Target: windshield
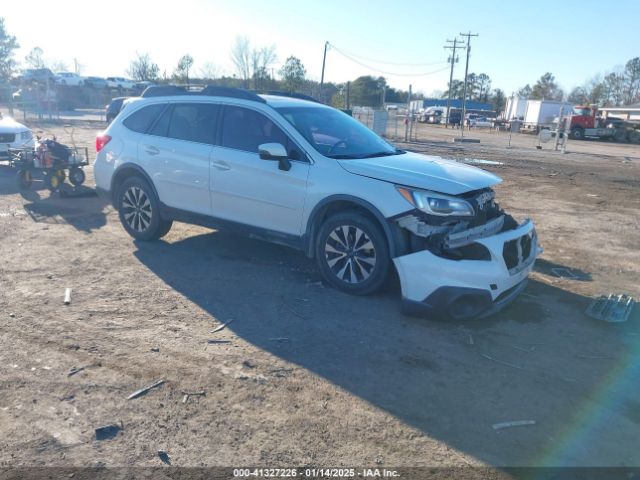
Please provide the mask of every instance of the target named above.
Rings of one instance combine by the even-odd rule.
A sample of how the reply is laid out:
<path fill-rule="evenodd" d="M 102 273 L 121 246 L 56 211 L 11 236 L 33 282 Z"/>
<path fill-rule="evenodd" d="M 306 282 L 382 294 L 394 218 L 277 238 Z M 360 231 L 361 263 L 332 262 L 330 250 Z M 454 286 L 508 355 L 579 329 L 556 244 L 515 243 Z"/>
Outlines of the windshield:
<path fill-rule="evenodd" d="M 282 107 L 276 109 L 318 152 L 330 158 L 345 159 L 367 158 L 401 154 L 405 152 L 395 148 L 358 121 L 338 110 L 321 107 Z"/>

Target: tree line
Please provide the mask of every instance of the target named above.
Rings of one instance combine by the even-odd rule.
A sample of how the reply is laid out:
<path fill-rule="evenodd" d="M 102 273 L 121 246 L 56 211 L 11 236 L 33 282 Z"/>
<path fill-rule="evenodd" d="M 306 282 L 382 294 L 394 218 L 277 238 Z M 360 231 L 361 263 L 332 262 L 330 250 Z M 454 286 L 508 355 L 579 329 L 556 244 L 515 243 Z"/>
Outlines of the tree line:
<path fill-rule="evenodd" d="M 629 105 L 640 102 L 640 57 L 636 57 L 626 62 L 625 66 L 603 75 L 599 74 L 594 77 L 583 85 L 573 88 L 568 95 L 559 87 L 553 74 L 548 72 L 541 76 L 532 87 L 528 83 L 515 93 L 520 97 L 532 99 L 564 100 L 576 104 L 593 104 L 605 107 Z"/>
<path fill-rule="evenodd" d="M 339 83 L 327 82 L 321 86 L 319 82 L 309 79 L 305 67 L 300 59 L 290 55 L 276 73 L 273 66 L 278 60 L 275 46 L 253 46 L 246 36 L 237 36 L 228 56 L 235 70 L 232 75 L 220 75 L 217 66 L 211 62 L 205 63 L 197 72 L 193 72 L 194 58 L 187 52 L 179 58 L 172 72 L 162 71 L 148 53 L 139 53 L 130 63 L 126 73 L 135 81 L 193 83 L 206 83 L 214 85 L 245 88 L 263 92 L 275 90 L 300 93 L 317 97 L 339 108 L 343 108 L 352 105 L 379 107 L 386 103 L 405 103 L 408 99 L 408 92 L 390 87 L 384 77 L 367 75 L 361 76 L 350 82 Z M 640 102 L 640 56 L 628 61 L 624 67 L 603 75 L 597 75 L 583 85 L 575 88 L 566 95 L 551 72 L 544 73 L 533 85 L 528 84 L 514 92 L 517 96 L 532 99 L 566 100 L 573 103 L 587 103 L 605 106 L 619 106 Z M 489 103 L 496 112 L 504 109 L 506 98 L 505 92 L 499 88 L 492 88 L 492 80 L 487 73 L 469 73 L 467 77 L 467 100 Z M 4 18 L 0 17 L 0 81 L 9 82 L 18 65 L 13 54 L 19 46 L 16 38 L 6 31 Z M 43 50 L 39 47 L 34 47 L 23 61 L 32 68 L 47 67 L 55 71 L 68 70 L 64 62 L 45 59 Z M 464 93 L 464 81 L 453 80 L 441 98 L 463 99 Z M 82 65 L 74 58 L 74 71 L 81 74 Z M 412 99 L 423 98 L 423 94 L 416 94 Z"/>

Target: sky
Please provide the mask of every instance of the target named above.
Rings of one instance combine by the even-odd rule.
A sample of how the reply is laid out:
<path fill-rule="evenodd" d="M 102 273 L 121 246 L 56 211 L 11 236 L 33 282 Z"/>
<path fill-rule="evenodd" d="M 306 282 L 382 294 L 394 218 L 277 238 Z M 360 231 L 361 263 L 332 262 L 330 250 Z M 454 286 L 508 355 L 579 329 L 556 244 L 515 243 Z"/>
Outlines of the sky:
<path fill-rule="evenodd" d="M 235 71 L 230 59 L 230 50 L 237 36 L 246 36 L 255 47 L 276 45 L 277 61 L 271 66 L 276 74 L 286 58 L 293 55 L 301 59 L 311 79 L 320 80 L 325 41 L 330 43 L 326 59 L 325 81 L 340 83 L 364 75 L 384 76 L 392 87 L 427 94 L 446 90 L 449 77 L 448 53 L 442 46 L 464 32 L 478 33 L 471 39 L 470 72 L 489 74 L 494 88 L 502 88 L 508 96 L 527 83 L 532 84 L 545 72 L 552 72 L 562 88 L 568 91 L 594 77 L 622 67 L 630 59 L 640 55 L 640 38 L 637 34 L 640 2 L 635 0 L 617 0 L 612 3 L 591 0 L 539 1 L 511 1 L 351 0 L 182 0 L 170 3 L 142 0 L 74 1 L 29 0 L 27 9 L 25 2 L 3 0 L 0 12 L 9 33 L 17 37 L 20 46 L 15 59 L 22 62 L 31 49 L 37 46 L 44 51 L 45 60 L 65 63 L 72 71 L 75 58 L 82 64 L 82 75 L 124 76 L 131 61 L 138 54 L 148 53 L 162 72 L 172 73 L 180 57 L 188 53 L 195 59 L 192 77 L 208 65 L 214 65 L 218 74 L 234 75 Z M 454 78 L 463 79 L 466 51 L 460 51 L 460 61 L 455 65 Z"/>

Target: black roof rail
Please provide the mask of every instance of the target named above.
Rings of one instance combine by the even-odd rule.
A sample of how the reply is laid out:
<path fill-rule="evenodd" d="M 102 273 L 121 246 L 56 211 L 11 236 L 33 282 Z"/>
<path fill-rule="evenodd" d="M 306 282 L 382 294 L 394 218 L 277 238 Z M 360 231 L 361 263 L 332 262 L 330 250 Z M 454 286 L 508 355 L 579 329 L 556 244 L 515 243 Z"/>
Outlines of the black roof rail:
<path fill-rule="evenodd" d="M 216 86 L 206 86 L 199 90 L 189 90 L 183 86 L 169 85 L 158 85 L 147 87 L 140 96 L 144 98 L 153 97 L 184 95 L 202 95 L 228 97 L 241 99 L 266 103 L 265 100 L 254 92 L 247 90 L 236 88 Z"/>
<path fill-rule="evenodd" d="M 265 100 L 254 92 L 248 90 L 237 88 L 218 86 L 205 86 L 199 93 L 202 95 L 217 96 L 228 97 L 260 102 L 261 103 L 266 103 L 266 100 Z"/>
<path fill-rule="evenodd" d="M 186 88 L 173 85 L 156 85 L 147 87 L 142 93 L 141 96 L 142 98 L 155 97 L 177 95 L 185 95 L 190 93 L 185 89 Z"/>
<path fill-rule="evenodd" d="M 278 91 L 269 91 L 265 94 L 277 96 L 282 96 L 291 98 L 295 98 L 303 100 L 311 101 L 317 103 L 321 103 L 320 101 L 308 95 L 297 93 Z"/>

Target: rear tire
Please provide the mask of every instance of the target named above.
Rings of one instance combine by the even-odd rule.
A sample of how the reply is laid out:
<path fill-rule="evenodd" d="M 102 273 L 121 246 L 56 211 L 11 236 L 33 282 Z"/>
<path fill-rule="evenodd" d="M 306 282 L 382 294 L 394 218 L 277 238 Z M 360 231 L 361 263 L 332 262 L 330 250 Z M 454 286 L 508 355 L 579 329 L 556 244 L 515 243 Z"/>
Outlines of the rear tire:
<path fill-rule="evenodd" d="M 582 128 L 576 127 L 578 128 L 573 128 L 570 133 L 570 137 L 575 140 L 583 140 L 584 138 L 584 131 Z"/>
<path fill-rule="evenodd" d="M 79 186 L 83 184 L 86 178 L 86 176 L 84 172 L 81 168 L 77 167 L 72 167 L 69 172 L 69 180 L 75 187 Z"/>
<path fill-rule="evenodd" d="M 138 240 L 147 241 L 157 240 L 168 233 L 172 225 L 172 221 L 162 219 L 160 213 L 159 202 L 154 191 L 146 180 L 139 177 L 133 177 L 124 181 L 118 190 L 117 199 L 117 206 L 120 220 L 127 233 Z"/>
<path fill-rule="evenodd" d="M 355 211 L 349 211 L 329 217 L 320 228 L 315 243 L 315 255 L 321 273 L 326 281 L 339 290 L 354 295 L 364 295 L 375 292 L 382 286 L 388 275 L 390 263 L 389 250 L 386 239 L 380 227 L 373 221 L 364 215 Z"/>

